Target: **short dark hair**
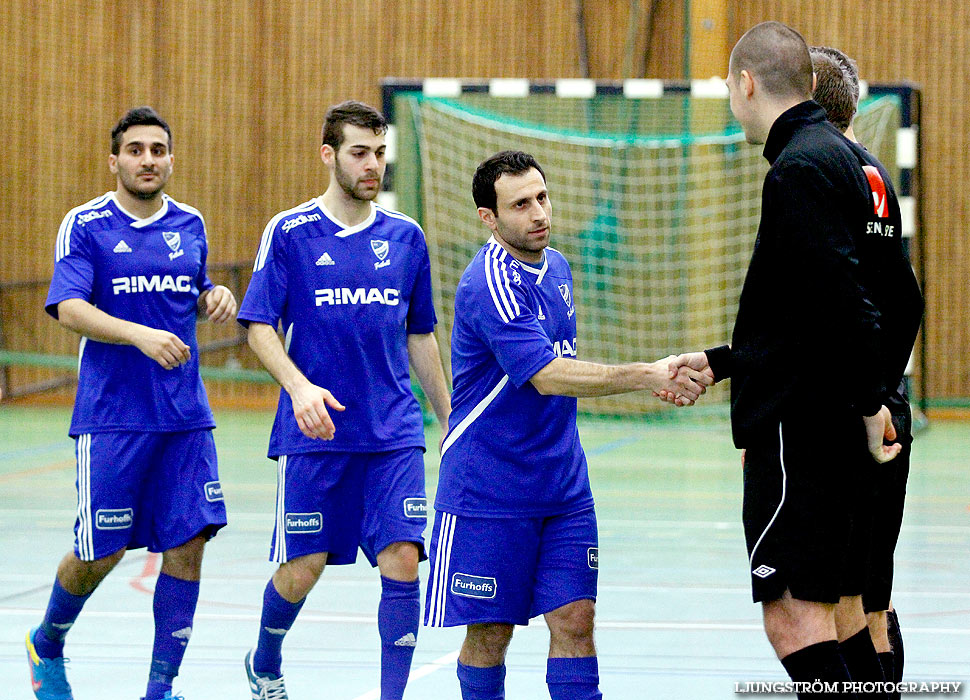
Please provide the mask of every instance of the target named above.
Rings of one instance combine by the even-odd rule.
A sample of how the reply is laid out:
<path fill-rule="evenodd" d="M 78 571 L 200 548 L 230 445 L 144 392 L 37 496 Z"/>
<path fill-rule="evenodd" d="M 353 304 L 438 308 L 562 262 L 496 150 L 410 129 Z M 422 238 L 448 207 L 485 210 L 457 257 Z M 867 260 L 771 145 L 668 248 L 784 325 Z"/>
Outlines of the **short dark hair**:
<path fill-rule="evenodd" d="M 812 64 L 807 45 L 801 34 L 794 29 L 780 22 L 768 21 L 757 25 L 746 32 L 736 44 L 730 56 L 729 73 L 734 77 L 739 76 L 742 70 L 746 70 L 756 78 L 767 95 L 778 97 L 794 97 L 806 100 L 812 97 Z"/>
<path fill-rule="evenodd" d="M 476 206 L 489 209 L 496 213 L 497 199 L 494 184 L 503 174 L 517 175 L 525 173 L 532 169 L 537 170 L 545 181 L 544 172 L 534 157 L 530 154 L 521 151 L 507 150 L 495 154 L 481 163 L 476 170 L 473 178 L 472 187 L 473 198 Z"/>
<path fill-rule="evenodd" d="M 828 120 L 842 132 L 847 130 L 856 111 L 859 91 L 857 82 L 853 83 L 849 71 L 834 57 L 829 53 L 817 50 L 814 46 L 810 52 L 816 77 L 816 85 L 813 99 L 825 109 Z"/>
<path fill-rule="evenodd" d="M 322 143 L 331 146 L 335 151 L 339 149 L 344 139 L 344 125 L 348 124 L 364 128 L 372 129 L 375 135 L 386 133 L 388 126 L 386 119 L 379 111 L 367 104 L 357 101 L 349 100 L 330 107 L 326 114 L 322 132 Z"/>
<path fill-rule="evenodd" d="M 144 125 L 161 127 L 166 133 L 168 137 L 168 151 L 172 151 L 173 140 L 171 130 L 166 121 L 150 106 L 143 106 L 130 109 L 118 122 L 111 131 L 111 154 L 119 155 L 124 133 L 131 127 Z"/>

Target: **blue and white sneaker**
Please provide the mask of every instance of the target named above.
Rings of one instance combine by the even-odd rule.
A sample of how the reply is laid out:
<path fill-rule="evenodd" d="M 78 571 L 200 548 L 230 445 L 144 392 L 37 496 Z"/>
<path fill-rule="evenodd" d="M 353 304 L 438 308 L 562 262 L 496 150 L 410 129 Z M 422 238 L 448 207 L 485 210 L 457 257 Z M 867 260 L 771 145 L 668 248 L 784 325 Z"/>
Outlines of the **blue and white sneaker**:
<path fill-rule="evenodd" d="M 165 694 L 161 700 L 186 700 L 182 695 L 177 695 L 173 694 L 173 691 L 169 690 Z M 145 700 L 143 697 L 141 700 Z"/>
<path fill-rule="evenodd" d="M 25 643 L 30 671 L 32 687 L 35 697 L 39 700 L 74 700 L 69 683 L 66 678 L 65 665 L 68 660 L 62 657 L 54 658 L 41 658 L 36 651 L 34 644 L 34 638 L 39 628 L 35 627 L 27 633 Z"/>
<path fill-rule="evenodd" d="M 254 669 L 252 663 L 253 649 L 245 655 L 245 665 L 251 693 L 251 700 L 288 700 L 282 675 L 278 676 L 271 674 L 257 674 Z"/>

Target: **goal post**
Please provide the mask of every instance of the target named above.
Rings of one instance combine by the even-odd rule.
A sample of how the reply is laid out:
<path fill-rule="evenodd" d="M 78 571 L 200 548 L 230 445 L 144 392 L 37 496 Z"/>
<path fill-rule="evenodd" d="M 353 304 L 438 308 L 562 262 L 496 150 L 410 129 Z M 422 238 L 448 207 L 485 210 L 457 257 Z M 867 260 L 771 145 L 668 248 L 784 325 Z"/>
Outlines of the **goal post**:
<path fill-rule="evenodd" d="M 448 364 L 455 291 L 461 274 L 488 235 L 475 214 L 470 182 L 477 164 L 496 151 L 512 148 L 533 153 L 547 174 L 553 209 L 552 246 L 567 256 L 573 271 L 580 358 L 596 362 L 617 363 L 657 359 L 671 353 L 728 342 L 759 219 L 763 178 L 768 166 L 759 147 L 749 146 L 731 112 L 722 80 L 675 82 L 644 80 L 619 82 L 433 79 L 418 81 L 388 80 L 383 82 L 384 110 L 391 123 L 386 201 L 421 222 L 429 244 L 444 357 Z M 909 85 L 864 85 L 855 134 L 888 167 L 899 192 L 907 244 L 918 228 L 914 178 L 918 164 L 918 92 Z M 660 408 L 640 394 L 582 401 L 581 410 L 604 415 L 633 415 Z M 728 392 L 717 386 L 704 401 L 725 402 Z"/>

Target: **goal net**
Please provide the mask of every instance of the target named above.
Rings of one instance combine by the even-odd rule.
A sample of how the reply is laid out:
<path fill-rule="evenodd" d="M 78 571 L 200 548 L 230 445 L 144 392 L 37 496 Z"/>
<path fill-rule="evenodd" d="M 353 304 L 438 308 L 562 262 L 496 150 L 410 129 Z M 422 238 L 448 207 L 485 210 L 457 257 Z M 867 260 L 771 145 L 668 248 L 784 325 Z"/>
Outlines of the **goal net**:
<path fill-rule="evenodd" d="M 463 90 L 444 95 L 413 87 L 392 92 L 395 154 L 392 177 L 395 205 L 422 223 L 430 250 L 443 355 L 448 365 L 455 290 L 462 272 L 489 235 L 477 216 L 471 194 L 471 178 L 479 162 L 497 151 L 511 148 L 533 153 L 546 173 L 552 207 L 552 246 L 564 254 L 573 270 L 579 358 L 604 363 L 651 361 L 673 353 L 728 343 L 759 219 L 761 186 L 767 166 L 759 147 L 747 145 L 724 97 L 694 97 L 688 89 L 640 99 L 617 93 L 565 98 L 554 90 L 532 91 L 517 97 L 500 97 L 487 90 Z M 896 163 L 896 132 L 900 125 L 900 97 L 871 95 L 862 103 L 856 125 L 857 135 L 888 167 Z M 580 409 L 595 414 L 636 414 L 660 408 L 659 403 L 641 393 L 583 401 Z M 718 386 L 707 399 L 725 402 L 727 391 Z M 897 182 L 899 170 L 889 167 Z"/>

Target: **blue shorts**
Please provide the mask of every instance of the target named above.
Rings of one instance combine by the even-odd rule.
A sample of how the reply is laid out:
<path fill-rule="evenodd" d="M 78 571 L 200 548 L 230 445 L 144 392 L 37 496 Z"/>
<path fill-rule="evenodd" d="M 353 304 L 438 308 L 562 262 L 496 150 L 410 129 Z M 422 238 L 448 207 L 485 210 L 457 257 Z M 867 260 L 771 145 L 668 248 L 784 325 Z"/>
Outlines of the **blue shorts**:
<path fill-rule="evenodd" d="M 203 532 L 210 538 L 227 523 L 213 437 L 210 429 L 176 432 L 132 432 L 118 431 L 82 434 L 76 438 L 78 513 L 75 528 L 75 555 L 85 562 L 105 557 L 123 548 L 132 549 L 146 547 L 153 552 L 163 552 L 183 544 Z"/>
<path fill-rule="evenodd" d="M 574 513 L 542 518 L 485 518 L 462 516 L 441 512 L 436 513 L 431 546 L 432 577 L 427 587 L 424 624 L 433 628 L 484 623 L 528 624 L 529 619 L 552 611 L 577 600 L 596 600 L 598 569 L 598 538 L 595 510 L 588 508 Z"/>
<path fill-rule="evenodd" d="M 354 564 L 359 546 L 373 567 L 377 565 L 376 555 L 393 542 L 413 542 L 418 545 L 421 560 L 425 559 L 423 532 L 427 523 L 427 503 L 425 495 L 423 451 L 417 447 L 374 453 L 318 452 L 278 457 L 278 482 L 275 525 L 270 560 L 281 564 L 304 555 L 328 552 L 327 565 Z"/>

